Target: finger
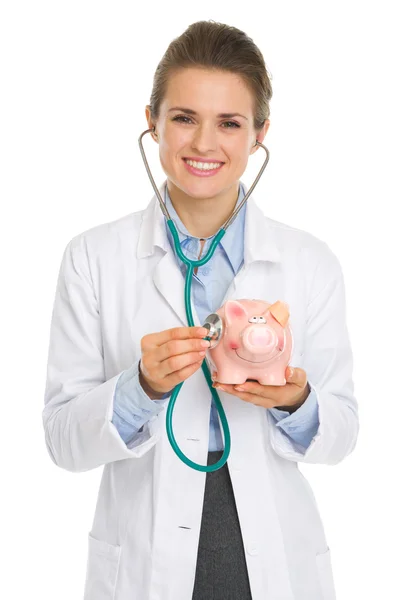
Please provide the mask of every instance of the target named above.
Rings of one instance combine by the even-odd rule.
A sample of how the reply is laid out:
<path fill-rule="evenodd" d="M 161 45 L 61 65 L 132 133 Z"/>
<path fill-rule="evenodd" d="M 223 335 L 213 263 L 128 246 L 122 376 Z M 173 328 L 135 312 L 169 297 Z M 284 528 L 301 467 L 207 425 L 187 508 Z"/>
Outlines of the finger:
<path fill-rule="evenodd" d="M 238 396 L 242 400 L 252 404 L 266 408 L 272 408 L 274 405 L 274 401 L 270 398 L 251 393 L 241 392 L 234 391 L 234 394 Z"/>
<path fill-rule="evenodd" d="M 271 398 L 262 396 L 258 394 L 253 393 L 243 392 L 236 391 L 233 385 L 224 384 L 219 386 L 220 390 L 233 395 L 239 398 L 244 401 L 260 406 L 267 408 L 271 408 L 275 406 L 276 402 Z"/>
<path fill-rule="evenodd" d="M 169 340 L 161 346 L 154 350 L 154 359 L 160 363 L 170 357 L 196 351 L 203 351 L 210 347 L 210 342 L 205 340 L 200 337 L 195 337 L 195 338 L 180 340 L 182 339 L 177 339 Z"/>
<path fill-rule="evenodd" d="M 190 365 L 204 360 L 205 356 L 204 350 L 200 351 L 189 352 L 172 356 L 162 361 L 157 367 L 157 371 L 158 377 L 164 378 L 176 372 L 180 371 L 184 368 Z"/>
<path fill-rule="evenodd" d="M 290 390 L 284 385 L 279 386 L 275 385 L 265 385 L 252 381 L 247 381 L 243 384 L 237 385 L 229 385 L 224 384 L 224 390 L 235 395 L 238 395 L 244 399 L 252 399 L 252 402 L 256 396 L 263 399 L 263 403 L 268 402 L 273 407 L 277 402 L 290 396 Z M 260 402 L 253 402 L 258 404 Z"/>
<path fill-rule="evenodd" d="M 267 385 L 263 385 L 258 382 L 248 381 L 233 388 L 237 391 L 243 391 L 274 399 L 278 399 L 282 394 L 282 388 L 285 386 Z M 287 366 L 285 373 L 285 378 L 287 383 L 293 384 L 303 389 L 307 381 L 307 374 L 303 369 Z"/>
<path fill-rule="evenodd" d="M 201 327 L 177 327 L 146 335 L 142 337 L 142 351 L 147 351 L 157 347 L 161 346 L 170 340 L 184 340 L 190 338 L 202 338 L 207 336 L 209 332 L 207 328 Z"/>
<path fill-rule="evenodd" d="M 307 382 L 307 376 L 306 372 L 302 369 L 288 366 L 286 370 L 286 374 L 285 375 L 287 382 L 298 386 L 301 388 L 303 388 Z"/>
<path fill-rule="evenodd" d="M 210 346 L 210 342 L 206 342 L 207 346 L 202 345 L 204 334 L 208 333 L 207 328 L 197 327 L 179 327 L 148 335 L 143 337 L 141 341 L 141 350 L 143 358 L 145 357 L 146 365 L 149 372 L 155 369 L 161 369 L 161 363 L 172 356 L 196 351 L 200 351 Z M 188 362 L 189 361 L 178 363 L 175 369 L 167 365 L 163 365 L 162 374 L 166 375 L 177 369 L 184 367 Z M 164 343 L 160 345 L 159 340 L 164 340 Z M 195 361 L 190 359 L 189 363 L 193 363 Z"/>
<path fill-rule="evenodd" d="M 181 382 L 186 380 L 198 370 L 203 362 L 204 358 L 201 359 L 201 360 L 193 363 L 183 368 L 168 375 L 165 379 L 168 384 L 169 388 L 171 389 L 177 385 Z"/>

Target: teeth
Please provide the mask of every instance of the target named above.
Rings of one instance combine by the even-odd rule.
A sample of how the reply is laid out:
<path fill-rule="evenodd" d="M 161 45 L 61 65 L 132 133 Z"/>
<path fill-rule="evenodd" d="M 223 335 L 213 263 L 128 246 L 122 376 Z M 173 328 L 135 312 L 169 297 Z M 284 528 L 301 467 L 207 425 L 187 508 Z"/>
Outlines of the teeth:
<path fill-rule="evenodd" d="M 191 166 L 192 166 L 198 169 L 206 170 L 210 170 L 218 168 L 222 163 L 206 163 L 194 161 L 189 160 L 185 159 L 185 162 Z"/>

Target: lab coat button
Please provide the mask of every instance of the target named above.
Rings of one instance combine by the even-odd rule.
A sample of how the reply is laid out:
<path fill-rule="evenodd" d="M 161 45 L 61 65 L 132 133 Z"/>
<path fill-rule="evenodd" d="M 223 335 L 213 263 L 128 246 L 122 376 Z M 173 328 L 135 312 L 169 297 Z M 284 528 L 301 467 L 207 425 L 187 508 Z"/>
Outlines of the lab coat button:
<path fill-rule="evenodd" d="M 248 554 L 253 556 L 258 554 L 258 549 L 257 544 L 253 543 L 249 543 L 247 546 L 247 550 Z"/>

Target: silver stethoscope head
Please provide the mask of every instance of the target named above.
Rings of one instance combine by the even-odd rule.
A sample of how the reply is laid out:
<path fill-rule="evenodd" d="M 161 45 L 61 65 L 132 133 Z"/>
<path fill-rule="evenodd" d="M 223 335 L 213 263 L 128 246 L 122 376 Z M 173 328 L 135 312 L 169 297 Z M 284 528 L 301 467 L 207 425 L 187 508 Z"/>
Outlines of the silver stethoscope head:
<path fill-rule="evenodd" d="M 205 321 L 201 327 L 208 329 L 209 333 L 206 337 L 210 339 L 210 344 L 209 349 L 216 347 L 220 340 L 222 335 L 223 329 L 223 322 L 220 316 L 216 313 L 212 313 L 207 316 Z"/>
<path fill-rule="evenodd" d="M 144 135 L 151 132 L 155 134 L 155 127 L 143 131 L 138 140 L 140 150 L 145 167 L 154 190 L 157 196 L 162 211 L 167 220 L 171 220 L 169 213 L 154 180 L 146 157 L 142 143 L 142 139 Z M 227 227 L 233 222 L 240 210 L 251 194 L 254 188 L 258 182 L 269 161 L 269 150 L 262 144 L 257 139 L 255 144 L 260 146 L 266 151 L 266 158 L 257 176 L 241 202 L 237 208 L 222 226 L 222 228 L 226 231 Z"/>

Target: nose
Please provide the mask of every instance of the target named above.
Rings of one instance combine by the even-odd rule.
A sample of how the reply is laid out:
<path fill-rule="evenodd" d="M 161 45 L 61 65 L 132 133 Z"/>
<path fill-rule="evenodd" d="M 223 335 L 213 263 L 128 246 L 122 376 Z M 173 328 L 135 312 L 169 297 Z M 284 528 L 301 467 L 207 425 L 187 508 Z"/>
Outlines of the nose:
<path fill-rule="evenodd" d="M 215 129 L 213 125 L 202 124 L 198 127 L 194 135 L 192 143 L 193 148 L 197 149 L 201 155 L 211 151 L 215 151 L 217 146 Z"/>
<path fill-rule="evenodd" d="M 275 332 L 270 327 L 262 327 L 259 325 L 251 326 L 246 329 L 243 335 L 243 343 L 245 348 L 256 354 L 269 354 L 276 346 L 277 341 Z"/>

